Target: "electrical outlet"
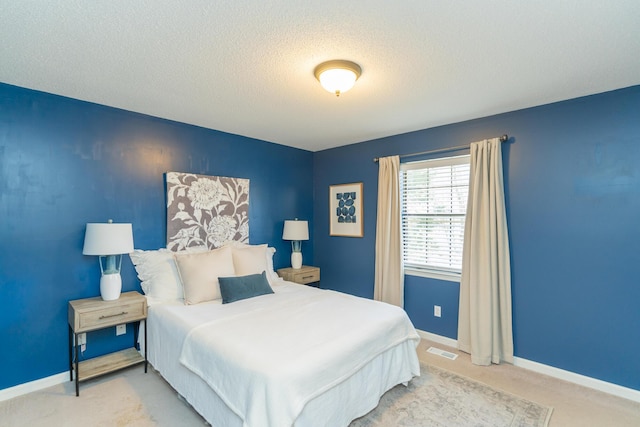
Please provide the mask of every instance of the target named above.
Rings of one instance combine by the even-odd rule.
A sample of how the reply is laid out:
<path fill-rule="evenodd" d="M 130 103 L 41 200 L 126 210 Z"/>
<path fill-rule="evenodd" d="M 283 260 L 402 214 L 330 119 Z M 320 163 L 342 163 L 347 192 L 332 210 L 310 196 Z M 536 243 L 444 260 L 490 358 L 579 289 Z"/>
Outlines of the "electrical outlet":
<path fill-rule="evenodd" d="M 126 324 L 116 325 L 116 334 L 117 336 L 122 335 L 126 333 Z"/>
<path fill-rule="evenodd" d="M 82 334 L 78 334 L 78 340 L 77 345 L 86 345 L 86 333 L 80 333 Z"/>
<path fill-rule="evenodd" d="M 441 306 L 435 305 L 434 306 L 434 316 L 437 317 L 441 317 Z"/>

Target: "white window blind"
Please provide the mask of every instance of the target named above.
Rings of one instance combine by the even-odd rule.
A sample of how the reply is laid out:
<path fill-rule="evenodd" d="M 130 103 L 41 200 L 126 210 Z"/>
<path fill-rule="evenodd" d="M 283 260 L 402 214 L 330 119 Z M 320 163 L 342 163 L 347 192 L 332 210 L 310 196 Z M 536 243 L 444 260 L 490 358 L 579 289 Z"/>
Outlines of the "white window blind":
<path fill-rule="evenodd" d="M 463 239 L 470 172 L 469 155 L 401 164 L 401 197 L 403 246 L 403 254 L 405 269 L 418 271 L 429 277 L 459 276 L 461 270 Z"/>

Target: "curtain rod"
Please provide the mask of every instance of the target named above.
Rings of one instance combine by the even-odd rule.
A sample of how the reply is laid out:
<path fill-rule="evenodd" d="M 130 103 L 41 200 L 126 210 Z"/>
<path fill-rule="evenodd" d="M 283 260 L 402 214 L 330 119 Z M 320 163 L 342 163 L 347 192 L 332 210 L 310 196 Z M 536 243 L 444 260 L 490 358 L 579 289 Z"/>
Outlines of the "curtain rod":
<path fill-rule="evenodd" d="M 419 155 L 432 154 L 444 152 L 455 151 L 464 149 L 468 149 L 471 145 L 463 145 L 454 147 L 438 149 L 420 152 L 408 154 L 400 155 L 400 158 L 416 156 Z M 506 142 L 508 139 L 508 135 L 504 134 L 499 138 L 500 142 Z M 372 160 L 377 163 L 379 161 L 379 157 L 377 157 Z"/>

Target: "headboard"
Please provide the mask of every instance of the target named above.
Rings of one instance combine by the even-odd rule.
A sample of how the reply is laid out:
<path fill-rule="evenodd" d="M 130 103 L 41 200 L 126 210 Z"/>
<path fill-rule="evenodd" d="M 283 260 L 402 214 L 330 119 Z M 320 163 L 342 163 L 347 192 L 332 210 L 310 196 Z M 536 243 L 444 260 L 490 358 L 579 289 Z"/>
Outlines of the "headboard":
<path fill-rule="evenodd" d="M 249 196 L 249 179 L 212 176 L 175 172 L 166 172 L 167 200 L 167 248 L 173 251 L 178 251 L 189 247 L 205 245 L 211 249 L 217 248 L 230 241 L 249 243 L 249 223 L 248 218 Z"/>

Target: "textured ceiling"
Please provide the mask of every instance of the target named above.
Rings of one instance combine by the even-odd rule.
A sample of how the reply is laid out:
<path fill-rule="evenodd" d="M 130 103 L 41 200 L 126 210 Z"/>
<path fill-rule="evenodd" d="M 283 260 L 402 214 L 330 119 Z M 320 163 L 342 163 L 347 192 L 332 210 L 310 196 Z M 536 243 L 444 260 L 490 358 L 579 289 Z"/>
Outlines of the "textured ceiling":
<path fill-rule="evenodd" d="M 313 151 L 640 84 L 640 0 L 534 0 L 526 2 L 507 0 L 431 1 L 345 0 L 302 1 L 248 0 L 228 2 L 208 0 L 121 0 L 99 1 L 73 0 L 0 0 L 0 82 L 39 90 Z M 312 74 L 315 65 L 329 59 L 347 59 L 359 63 L 364 72 L 352 90 L 338 98 L 323 90 Z"/>

